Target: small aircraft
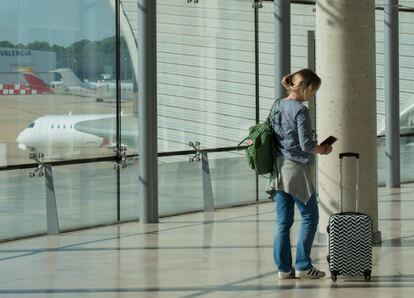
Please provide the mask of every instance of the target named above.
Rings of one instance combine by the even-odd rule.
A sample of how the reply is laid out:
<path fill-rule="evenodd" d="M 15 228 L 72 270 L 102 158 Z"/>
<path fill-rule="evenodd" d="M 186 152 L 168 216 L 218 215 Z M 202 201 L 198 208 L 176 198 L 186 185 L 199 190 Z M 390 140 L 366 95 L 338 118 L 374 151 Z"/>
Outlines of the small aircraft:
<path fill-rule="evenodd" d="M 20 68 L 18 71 L 23 74 L 24 77 L 28 84 L 40 94 L 49 94 L 64 93 L 78 96 L 95 98 L 97 102 L 101 102 L 105 99 L 112 98 L 112 99 L 116 98 L 116 82 L 110 82 L 106 81 L 100 82 L 81 82 L 72 70 L 68 68 L 63 68 L 50 71 L 55 73 L 59 73 L 62 77 L 62 81 L 55 81 L 48 84 L 41 79 L 41 78 L 34 74 L 30 68 Z M 120 86 L 121 88 L 121 95 L 122 99 L 129 100 L 133 98 L 133 82 L 121 82 Z"/>
<path fill-rule="evenodd" d="M 74 115 L 70 114 L 66 115 L 49 115 L 40 117 L 29 123 L 25 129 L 19 134 L 16 140 L 18 144 L 19 149 L 33 153 L 42 153 L 45 157 L 53 159 L 70 157 L 74 155 L 79 154 L 86 149 L 114 149 L 116 146 L 116 116 L 113 114 L 96 114 Z M 137 148 L 138 139 L 137 130 L 137 118 L 131 115 L 122 115 L 122 134 L 121 145 L 126 148 Z"/>
<path fill-rule="evenodd" d="M 399 122 L 400 128 L 400 134 L 410 134 L 414 133 L 414 104 L 412 104 L 403 109 L 400 113 L 400 118 Z M 385 134 L 386 129 L 384 124 L 377 132 L 377 136 L 384 136 Z"/>

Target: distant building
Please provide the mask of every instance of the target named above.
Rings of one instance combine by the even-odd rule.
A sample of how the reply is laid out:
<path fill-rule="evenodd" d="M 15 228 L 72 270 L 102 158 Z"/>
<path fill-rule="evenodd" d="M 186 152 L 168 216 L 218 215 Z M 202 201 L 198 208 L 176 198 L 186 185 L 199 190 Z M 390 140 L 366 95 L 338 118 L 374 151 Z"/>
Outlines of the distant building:
<path fill-rule="evenodd" d="M 30 69 L 43 80 L 46 82 L 54 81 L 55 75 L 49 71 L 56 69 L 56 52 L 21 49 L 11 48 L 0 48 L 0 84 L 26 84 L 24 77 L 19 73 L 19 69 Z"/>

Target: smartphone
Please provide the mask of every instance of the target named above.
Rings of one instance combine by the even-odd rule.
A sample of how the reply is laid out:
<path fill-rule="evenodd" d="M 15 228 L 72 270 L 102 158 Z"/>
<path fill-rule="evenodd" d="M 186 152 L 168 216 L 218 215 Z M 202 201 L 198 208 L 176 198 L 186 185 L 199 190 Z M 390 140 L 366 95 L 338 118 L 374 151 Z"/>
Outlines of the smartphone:
<path fill-rule="evenodd" d="M 321 146 L 328 145 L 332 146 L 332 144 L 334 144 L 337 140 L 337 138 L 333 136 L 329 136 L 329 137 L 325 139 L 325 140 L 320 143 Z"/>

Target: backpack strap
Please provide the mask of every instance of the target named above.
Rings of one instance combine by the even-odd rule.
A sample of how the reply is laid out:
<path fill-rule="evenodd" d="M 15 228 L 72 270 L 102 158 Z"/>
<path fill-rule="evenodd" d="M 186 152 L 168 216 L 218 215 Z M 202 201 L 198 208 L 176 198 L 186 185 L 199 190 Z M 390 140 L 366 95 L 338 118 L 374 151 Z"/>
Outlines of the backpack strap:
<path fill-rule="evenodd" d="M 242 140 L 236 147 L 236 151 L 243 150 L 241 149 L 246 149 L 246 147 L 252 146 L 250 145 L 249 145 L 245 147 L 241 148 L 241 145 L 250 138 L 249 137 L 248 135 L 247 137 Z"/>
<path fill-rule="evenodd" d="M 269 112 L 268 119 L 270 119 L 270 120 L 273 126 L 273 111 L 275 107 L 279 105 L 280 101 L 283 98 L 279 98 L 275 100 Z M 248 145 L 245 147 L 241 147 L 242 144 L 249 139 L 249 136 L 248 136 L 242 140 L 236 147 L 237 152 L 238 150 L 247 149 L 245 148 L 250 146 L 252 145 Z"/>
<path fill-rule="evenodd" d="M 274 120 L 274 115 L 279 112 L 278 108 L 280 103 L 280 100 L 283 98 L 279 98 L 275 100 L 269 112 L 268 118 L 269 118 L 272 124 L 273 127 L 273 123 L 277 120 L 275 118 Z M 274 111 L 276 107 L 276 111 L 274 113 Z"/>
<path fill-rule="evenodd" d="M 276 124 L 276 120 L 277 121 L 274 116 L 279 113 L 279 107 L 280 101 L 284 98 L 279 98 L 275 100 L 270 110 L 268 118 L 269 119 L 271 123 L 272 129 L 273 131 L 273 125 Z M 272 179 L 278 179 L 279 174 L 278 171 L 277 165 L 277 161 L 275 159 L 275 172 L 270 174 L 268 180 L 269 178 L 269 185 L 271 185 L 271 183 L 270 183 Z M 270 194 L 269 192 L 269 198 L 271 198 L 274 194 L 275 191 L 271 186 L 272 190 Z M 276 137 L 275 139 L 274 146 L 274 150 L 276 150 Z M 280 116 L 279 118 L 279 123 L 280 121 Z"/>

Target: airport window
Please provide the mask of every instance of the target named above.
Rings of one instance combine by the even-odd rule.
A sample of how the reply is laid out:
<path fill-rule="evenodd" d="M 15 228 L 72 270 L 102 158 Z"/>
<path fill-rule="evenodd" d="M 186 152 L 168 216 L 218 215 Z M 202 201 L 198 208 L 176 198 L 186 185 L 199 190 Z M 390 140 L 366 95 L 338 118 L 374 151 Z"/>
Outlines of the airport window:
<path fill-rule="evenodd" d="M 108 201 L 113 209 L 117 202 L 105 192 L 120 190 L 122 219 L 136 219 L 138 207 L 137 197 L 138 185 L 133 180 L 137 171 L 131 166 L 118 173 L 112 169 L 113 164 L 94 160 L 103 157 L 111 157 L 114 153 L 95 139 L 103 136 L 126 145 L 128 155 L 138 155 L 137 115 L 137 81 L 134 70 L 138 39 L 133 35 L 138 6 L 125 5 L 120 12 L 132 23 L 122 23 L 120 42 L 120 60 L 116 61 L 116 44 L 115 21 L 114 0 L 43 0 L 44 5 L 36 5 L 39 0 L 2 0 L 4 2 L 21 4 L 0 6 L 0 15 L 17 17 L 10 28 L 6 17 L 0 19 L 0 102 L 19 112 L 14 118 L 3 109 L 0 113 L 0 125 L 11 128 L 0 133 L 0 138 L 12 140 L 3 151 L 0 142 L 0 156 L 8 165 L 33 163 L 27 157 L 31 151 L 44 152 L 45 160 L 87 159 L 90 167 L 77 166 L 77 161 L 63 167 L 75 170 L 65 177 L 60 169 L 56 171 L 56 182 L 81 183 L 73 189 L 73 201 L 59 212 L 63 227 L 69 229 L 115 221 L 112 210 L 108 210 Z M 157 21 L 158 129 L 158 152 L 172 155 L 164 158 L 158 172 L 165 176 L 177 168 L 183 168 L 177 181 L 184 190 L 188 183 L 193 183 L 193 172 L 198 170 L 199 164 L 188 164 L 188 157 L 174 156 L 179 150 L 189 150 L 188 142 L 200 142 L 203 148 L 216 149 L 235 146 L 244 136 L 249 127 L 256 122 L 256 111 L 260 120 L 264 120 L 274 99 L 275 82 L 273 65 L 274 21 L 274 2 L 264 0 L 257 26 L 250 0 L 226 1 L 203 1 L 203 6 L 195 7 L 182 0 L 159 0 Z M 216 179 L 214 192 L 218 197 L 230 199 L 215 202 L 223 206 L 256 198 L 256 177 L 248 170 L 241 152 L 221 152 L 209 154 L 212 179 Z M 315 30 L 315 5 L 292 4 L 292 70 L 308 66 L 307 30 Z M 414 64 L 412 31 L 413 13 L 400 12 L 401 50 L 401 109 L 414 105 L 412 89 Z M 383 79 L 383 33 L 384 11 L 376 9 L 377 21 L 378 99 L 378 128 L 385 114 Z M 190 197 L 201 197 L 193 206 L 182 200 L 181 192 L 169 197 L 169 204 L 160 204 L 160 212 L 164 215 L 201 208 L 202 192 L 195 191 Z M 11 236 L 43 232 L 44 218 L 39 217 L 36 229 L 16 230 L 20 225 L 18 217 L 10 219 Z M 233 179 L 246 188 L 218 186 L 228 174 L 216 175 L 226 169 L 230 172 L 236 167 L 239 178 Z M 67 134 L 59 129 L 75 129 L 75 124 L 90 147 L 84 150 L 78 141 L 79 134 Z M 59 131 L 43 138 L 43 133 L 31 128 L 40 128 L 36 119 L 41 118 L 43 127 Z M 33 191 L 38 185 L 32 179 L 25 182 L 29 190 L 27 200 L 33 201 Z M 402 174 L 406 181 L 414 180 L 413 168 L 405 168 Z M 78 205 L 78 191 L 85 188 L 87 203 Z M 125 113 L 120 119 L 109 119 L 106 115 L 116 115 L 118 106 Z M 39 210 L 43 210 L 43 185 L 38 191 Z M 100 216 L 90 216 L 90 212 L 76 212 L 81 208 L 90 208 Z M 414 118 L 404 118 L 404 126 L 414 127 Z M 116 80 L 120 80 L 121 97 L 116 99 Z M 408 149 L 413 147 L 410 136 L 402 139 Z M 258 49 L 255 45 L 255 28 L 260 34 Z M 69 126 L 51 123 L 57 119 L 62 122 L 70 121 Z M 97 178 L 100 173 L 110 178 L 111 182 Z M 258 198 L 267 200 L 264 192 L 259 191 Z M 21 172 L 23 182 L 28 173 L 25 168 Z M 96 200 L 103 192 L 108 200 Z M 113 182 L 113 177 L 120 178 L 120 186 Z M 256 60 L 260 63 L 256 81 Z M 32 138 L 35 142 L 39 148 L 29 145 Z M 117 120 L 121 122 L 118 140 Z M 28 128 L 27 134 L 20 135 L 24 127 Z M 260 109 L 256 105 L 255 96 L 260 103 Z M 386 179 L 380 172 L 379 181 Z M 16 192 L 15 196 L 20 199 L 22 193 Z M 117 66 L 121 66 L 120 73 L 116 74 Z M 137 0 L 123 1 L 137 4 Z M 382 143 L 382 156 L 386 149 Z M 413 152 L 407 151 L 403 159 Z M 68 145 L 59 147 L 61 141 Z M 261 179 L 259 185 L 268 182 Z M 36 100 L 40 94 L 42 100 Z M 4 170 L 5 179 L 8 173 Z"/>
<path fill-rule="evenodd" d="M 69 204 L 58 206 L 60 228 L 67 229 L 116 222 L 116 205 L 117 187 L 112 159 L 108 163 L 94 160 L 103 157 L 110 158 L 115 153 L 107 148 L 99 148 L 100 142 L 89 142 L 95 140 L 94 129 L 107 126 L 103 121 L 94 121 L 104 115 L 116 115 L 116 90 L 115 85 L 116 55 L 115 8 L 112 4 L 120 1 L 90 0 L 42 0 L 42 5 L 38 5 L 38 0 L 2 0 L 0 10 L 0 101 L 3 106 L 7 105 L 17 112 L 11 114 L 5 109 L 0 110 L 0 125 L 9 128 L 0 132 L 0 138 L 12 141 L 0 145 L 0 160 L 4 160 L 4 165 L 11 166 L 33 164 L 33 160 L 28 158 L 32 152 L 42 153 L 45 162 L 59 162 L 66 159 L 67 165 L 54 169 L 54 181 L 58 200 L 60 189 L 65 183 L 75 186 L 68 191 Z M 13 215 L 4 220 L 6 228 L 1 231 L 0 240 L 45 232 L 45 224 L 46 212 L 44 204 L 45 193 L 43 180 L 29 178 L 30 170 L 24 166 L 18 170 L 2 169 L 0 180 L 7 181 L 8 176 L 20 176 L 18 187 L 5 191 L 8 197 L 0 202 Z M 90 132 L 83 135 L 91 146 L 83 151 L 77 139 L 78 135 L 67 134 L 65 130 L 74 127 L 78 119 L 85 120 L 84 126 Z M 101 74 L 106 75 L 110 88 L 107 93 L 92 87 L 97 84 Z M 122 38 L 123 57 L 131 61 L 126 41 Z M 71 160 L 88 159 L 88 167 L 78 166 L 76 160 L 72 165 Z M 133 67 L 129 65 L 125 72 L 121 72 L 132 81 Z M 114 104 L 108 105 L 96 102 L 96 98 L 102 97 Z M 108 174 L 112 177 L 102 186 L 100 177 Z M 24 216 L 30 221 L 30 225 L 18 224 Z M 79 191 L 86 194 L 81 202 L 77 200 Z M 16 197 L 23 205 L 12 205 Z M 70 175 L 60 175 L 66 169 L 70 169 Z M 132 107 L 132 100 L 124 104 Z M 115 135 L 115 129 L 111 128 L 110 133 Z M 94 210 L 93 216 L 86 210 Z M 55 119 L 64 123 L 55 124 Z M 67 115 L 73 109 L 74 115 Z M 65 145 L 60 148 L 59 141 Z M 106 200 L 97 200 L 103 196 Z"/>

